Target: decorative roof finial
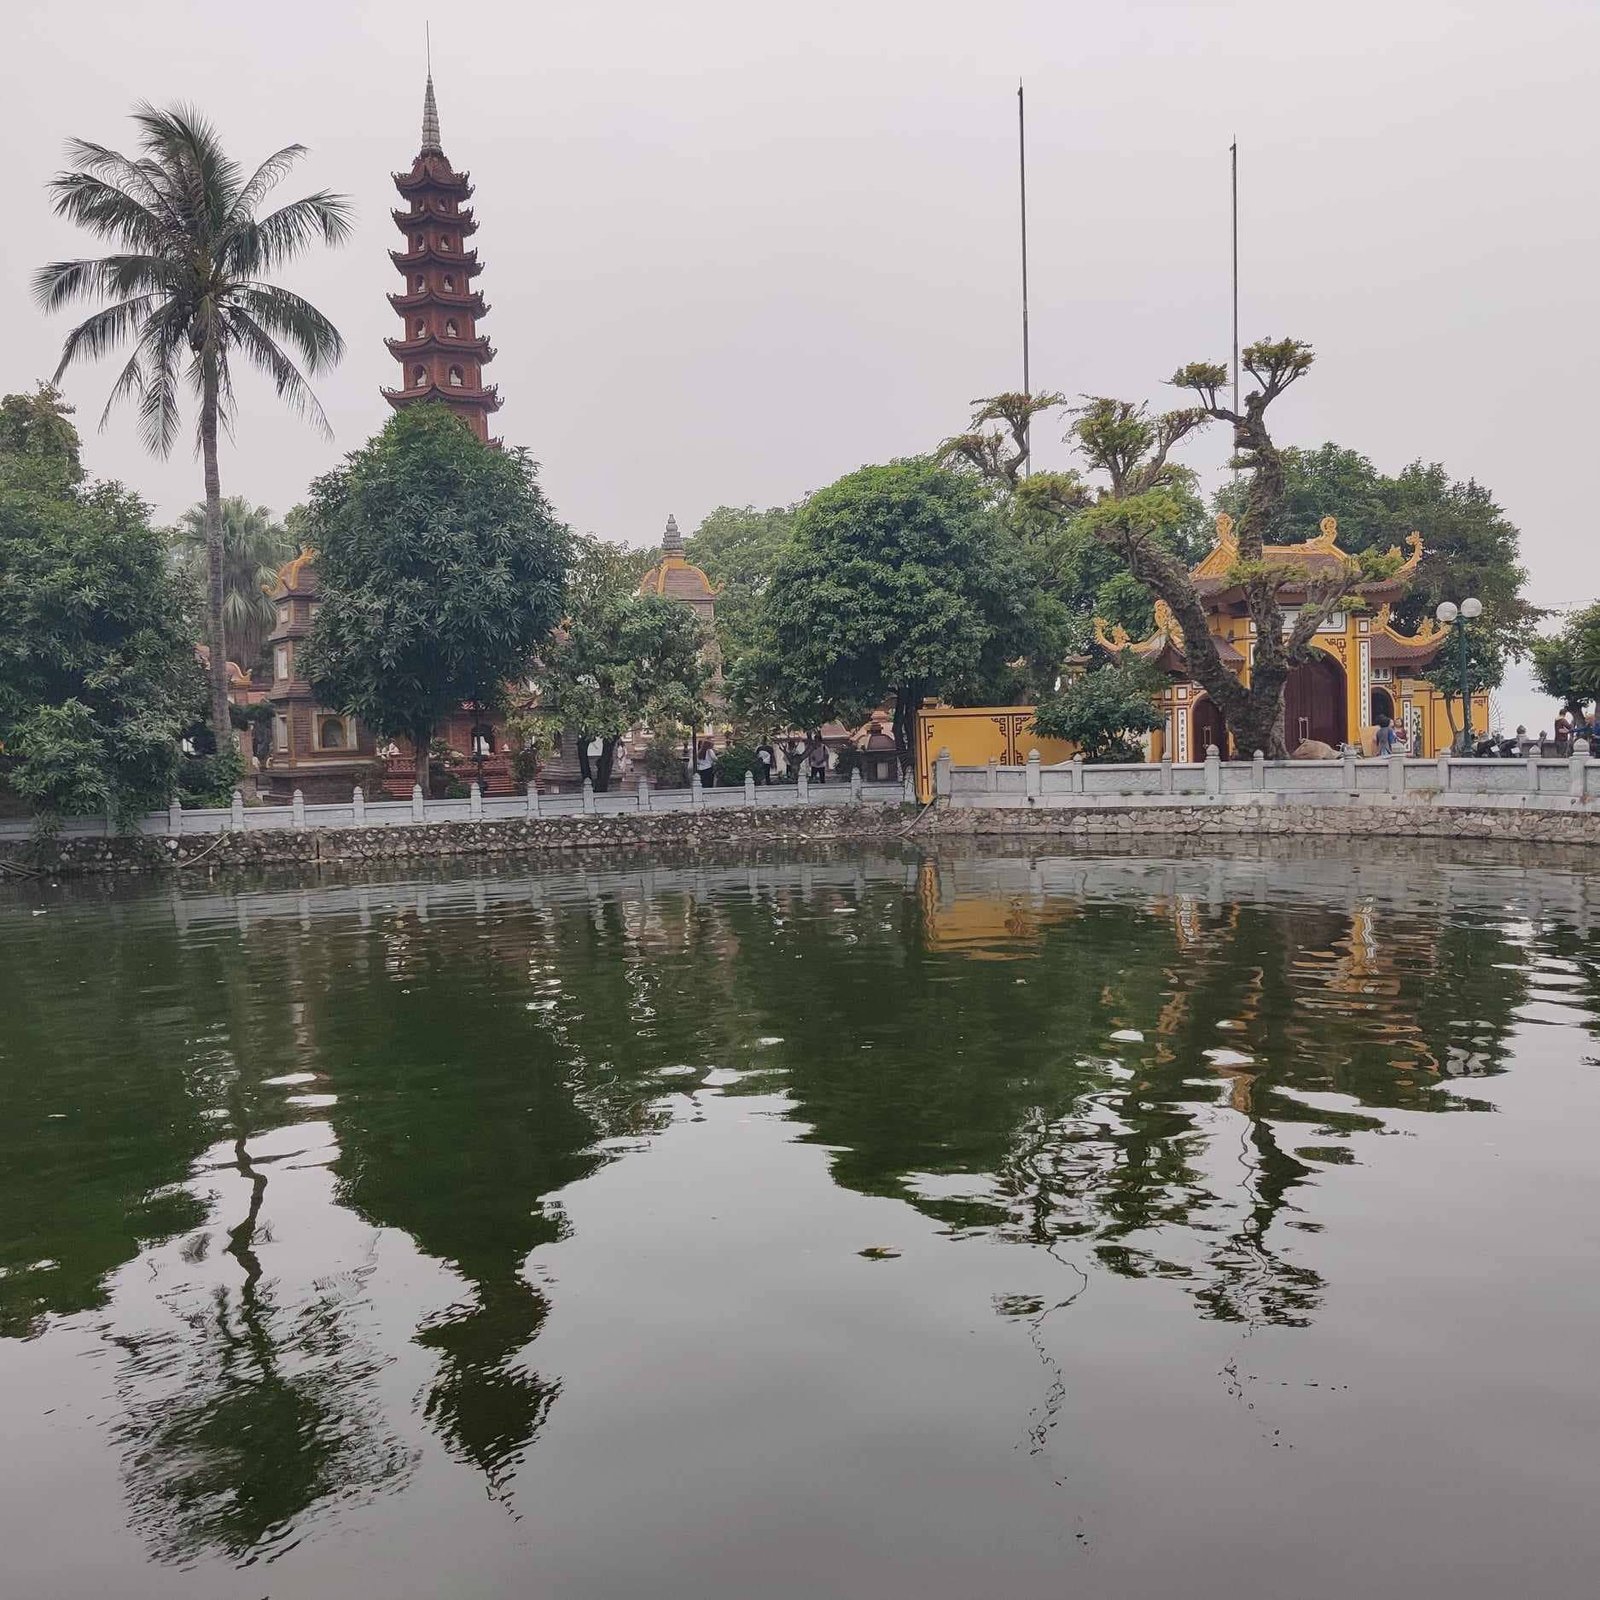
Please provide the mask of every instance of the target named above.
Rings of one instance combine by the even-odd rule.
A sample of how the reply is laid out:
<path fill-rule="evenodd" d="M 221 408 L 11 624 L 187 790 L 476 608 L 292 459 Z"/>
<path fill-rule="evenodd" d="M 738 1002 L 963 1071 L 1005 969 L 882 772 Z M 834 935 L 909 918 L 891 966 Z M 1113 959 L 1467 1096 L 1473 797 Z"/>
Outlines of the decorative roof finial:
<path fill-rule="evenodd" d="M 682 537 L 675 519 L 675 515 L 669 514 L 662 540 L 662 549 L 667 552 L 676 553 L 681 553 L 684 547 Z"/>
<path fill-rule="evenodd" d="M 427 78 L 422 122 L 421 155 L 443 155 L 438 115 L 433 84 L 430 71 Z"/>

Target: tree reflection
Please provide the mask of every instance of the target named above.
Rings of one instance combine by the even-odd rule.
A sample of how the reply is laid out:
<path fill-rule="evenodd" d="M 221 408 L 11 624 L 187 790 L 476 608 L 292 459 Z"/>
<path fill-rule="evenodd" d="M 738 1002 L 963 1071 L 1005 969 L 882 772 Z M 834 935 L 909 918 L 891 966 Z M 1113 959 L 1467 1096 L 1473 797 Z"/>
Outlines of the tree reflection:
<path fill-rule="evenodd" d="M 240 1283 L 216 1285 L 204 1307 L 182 1315 L 184 1332 L 114 1336 L 122 1354 L 117 1386 L 125 1408 L 115 1433 L 123 1447 L 123 1473 L 130 1517 L 159 1559 L 181 1565 L 215 1553 L 245 1564 L 274 1559 L 298 1542 L 311 1509 L 335 1497 L 346 1502 L 399 1486 L 411 1472 L 414 1457 L 390 1432 L 373 1383 L 383 1363 L 351 1329 L 349 1311 L 371 1267 L 295 1306 L 279 1304 L 256 1248 L 269 1179 L 241 1134 L 232 1144 L 233 1164 L 248 1187 L 247 1211 L 226 1233 L 225 1253 L 239 1267 Z M 193 1255 L 201 1254 L 203 1234 L 191 1242 Z"/>

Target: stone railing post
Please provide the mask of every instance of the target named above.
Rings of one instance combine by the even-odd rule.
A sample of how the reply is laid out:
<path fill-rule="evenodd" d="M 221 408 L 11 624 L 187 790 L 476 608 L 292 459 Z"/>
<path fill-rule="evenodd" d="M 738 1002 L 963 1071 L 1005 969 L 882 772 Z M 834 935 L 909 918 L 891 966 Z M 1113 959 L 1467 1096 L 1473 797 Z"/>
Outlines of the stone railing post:
<path fill-rule="evenodd" d="M 953 763 L 950 751 L 945 747 L 939 751 L 935 762 L 934 781 L 934 798 L 949 800 L 953 794 Z"/>
<path fill-rule="evenodd" d="M 353 819 L 356 826 L 365 826 L 365 802 L 364 791 L 358 784 L 353 790 L 352 799 L 352 805 Z"/>
<path fill-rule="evenodd" d="M 302 829 L 306 827 L 305 805 L 303 792 L 298 788 L 293 791 L 291 808 L 293 825 L 298 829 Z"/>
<path fill-rule="evenodd" d="M 796 779 L 796 789 L 798 803 L 805 804 L 809 802 L 809 778 L 806 764 L 802 762 L 797 772 Z"/>
<path fill-rule="evenodd" d="M 1403 752 L 1393 752 L 1388 756 L 1389 776 L 1389 792 L 1391 796 L 1403 796 L 1406 791 L 1406 758 Z"/>
<path fill-rule="evenodd" d="M 586 777 L 583 781 L 582 798 L 582 812 L 586 815 L 595 814 L 595 793 L 592 780 Z"/>
<path fill-rule="evenodd" d="M 173 797 L 169 803 L 168 814 L 168 832 L 170 836 L 179 836 L 182 832 L 182 809 L 181 802 L 177 797 Z"/>
<path fill-rule="evenodd" d="M 242 831 L 245 825 L 244 812 L 244 801 L 242 791 L 236 788 L 232 794 L 230 809 L 231 814 L 230 819 L 231 825 L 234 830 Z"/>
<path fill-rule="evenodd" d="M 646 776 L 641 775 L 638 781 L 638 808 L 641 813 L 649 812 L 651 808 L 651 801 L 649 784 Z"/>
<path fill-rule="evenodd" d="M 745 806 L 754 809 L 756 802 L 756 787 L 753 773 L 746 772 L 743 783 Z"/>
<path fill-rule="evenodd" d="M 1344 783 L 1347 792 L 1353 795 L 1357 793 L 1358 786 L 1357 767 L 1357 755 L 1354 746 L 1346 744 L 1341 751 Z"/>
<path fill-rule="evenodd" d="M 986 762 L 985 775 L 985 789 L 991 793 L 998 791 L 998 769 L 999 765 L 998 758 L 991 758 Z"/>
<path fill-rule="evenodd" d="M 525 803 L 526 815 L 531 818 L 537 818 L 540 813 L 540 800 L 536 782 L 530 779 L 525 786 Z"/>
<path fill-rule="evenodd" d="M 1263 751 L 1258 749 L 1252 753 L 1252 787 L 1257 792 L 1265 792 L 1267 786 L 1266 777 L 1266 759 Z"/>
<path fill-rule="evenodd" d="M 1448 751 L 1441 751 L 1437 757 L 1438 788 L 1443 794 L 1450 791 L 1450 756 Z"/>
<path fill-rule="evenodd" d="M 426 819 L 426 805 L 420 784 L 413 784 L 411 802 L 411 814 L 413 822 L 419 824 L 424 823 Z"/>
<path fill-rule="evenodd" d="M 862 803 L 862 779 L 858 768 L 852 768 L 850 775 L 850 790 L 853 803 L 858 804 Z"/>
<path fill-rule="evenodd" d="M 1040 752 L 1035 748 L 1029 752 L 1026 763 L 1025 774 L 1025 795 L 1030 804 L 1038 801 L 1042 793 L 1042 768 Z"/>
<path fill-rule="evenodd" d="M 1073 755 L 1069 769 L 1070 777 L 1070 792 L 1077 795 L 1082 795 L 1086 792 L 1085 775 L 1085 759 L 1082 753 L 1078 752 Z"/>
<path fill-rule="evenodd" d="M 1172 758 L 1169 750 L 1163 750 L 1160 763 L 1159 774 L 1159 787 L 1161 794 L 1174 794 L 1174 774 Z"/>
<path fill-rule="evenodd" d="M 475 780 L 469 786 L 469 815 L 474 820 L 481 819 L 483 813 L 481 788 Z"/>
<path fill-rule="evenodd" d="M 1218 797 L 1221 793 L 1221 773 L 1220 752 L 1215 744 L 1207 746 L 1204 763 L 1204 774 L 1205 794 L 1209 797 Z"/>
<path fill-rule="evenodd" d="M 902 784 L 903 804 L 912 804 L 916 803 L 915 773 L 909 768 L 903 773 Z"/>
<path fill-rule="evenodd" d="M 691 808 L 698 810 L 703 806 L 703 785 L 699 774 L 696 770 L 691 776 L 690 786 Z"/>
<path fill-rule="evenodd" d="M 1586 772 L 1589 761 L 1589 741 L 1580 738 L 1574 742 L 1573 753 L 1569 759 L 1569 795 L 1581 799 L 1585 796 Z"/>

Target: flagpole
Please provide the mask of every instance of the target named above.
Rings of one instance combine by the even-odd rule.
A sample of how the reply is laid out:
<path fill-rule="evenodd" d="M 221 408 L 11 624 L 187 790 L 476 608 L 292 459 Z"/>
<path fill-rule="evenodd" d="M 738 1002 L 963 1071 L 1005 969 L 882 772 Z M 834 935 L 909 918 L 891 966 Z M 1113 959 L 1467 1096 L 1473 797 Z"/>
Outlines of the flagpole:
<path fill-rule="evenodd" d="M 1230 148 L 1231 158 L 1232 224 L 1232 378 L 1233 410 L 1238 414 L 1239 404 L 1239 261 L 1238 238 L 1238 153 L 1236 137 Z"/>
<path fill-rule="evenodd" d="M 1028 274 L 1025 112 L 1023 80 L 1019 78 L 1018 90 L 1019 186 L 1021 269 L 1022 351 L 1023 389 L 1025 397 L 1031 397 Z M 1024 423 L 1022 470 L 1025 476 L 1031 472 L 1031 418 Z"/>

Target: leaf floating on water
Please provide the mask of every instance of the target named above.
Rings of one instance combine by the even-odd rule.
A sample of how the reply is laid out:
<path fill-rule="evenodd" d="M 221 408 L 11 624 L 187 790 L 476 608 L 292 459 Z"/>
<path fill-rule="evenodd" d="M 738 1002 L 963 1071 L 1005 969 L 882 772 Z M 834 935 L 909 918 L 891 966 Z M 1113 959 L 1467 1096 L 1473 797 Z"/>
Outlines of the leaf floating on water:
<path fill-rule="evenodd" d="M 862 1249 L 858 1253 L 861 1257 L 871 1260 L 886 1260 L 900 1258 L 901 1250 L 892 1247 L 880 1246 L 873 1246 Z"/>

